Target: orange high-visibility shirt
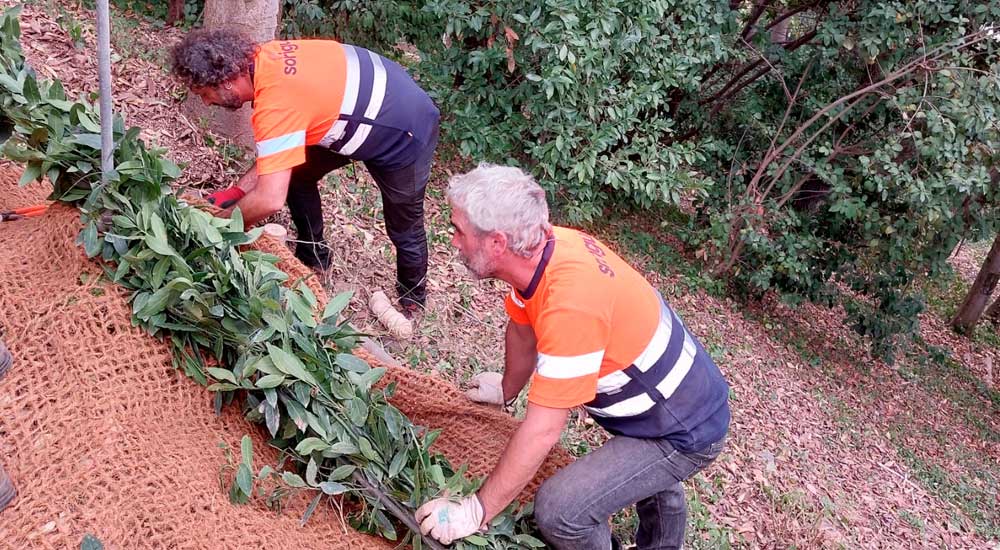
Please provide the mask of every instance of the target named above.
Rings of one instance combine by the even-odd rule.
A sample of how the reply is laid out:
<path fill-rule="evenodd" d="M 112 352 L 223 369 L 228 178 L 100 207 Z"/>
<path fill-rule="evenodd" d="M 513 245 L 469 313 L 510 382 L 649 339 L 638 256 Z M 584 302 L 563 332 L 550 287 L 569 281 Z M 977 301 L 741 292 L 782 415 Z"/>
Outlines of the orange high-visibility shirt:
<path fill-rule="evenodd" d="M 320 145 L 351 159 L 376 162 L 387 169 L 397 169 L 412 163 L 437 127 L 438 111 L 430 99 L 398 64 L 366 49 L 328 40 L 283 40 L 263 43 L 255 55 L 253 75 L 254 91 L 252 123 L 257 151 L 257 169 L 259 174 L 275 173 L 305 163 L 305 146 Z"/>
<path fill-rule="evenodd" d="M 569 408 L 590 402 L 596 396 L 598 379 L 626 368 L 643 352 L 656 330 L 660 320 L 660 301 L 657 293 L 644 277 L 602 243 L 590 236 L 570 228 L 554 227 L 552 237 L 534 279 L 528 289 L 511 291 L 506 298 L 505 307 L 513 322 L 532 325 L 537 339 L 538 359 L 528 398 L 532 403 L 555 408 Z"/>

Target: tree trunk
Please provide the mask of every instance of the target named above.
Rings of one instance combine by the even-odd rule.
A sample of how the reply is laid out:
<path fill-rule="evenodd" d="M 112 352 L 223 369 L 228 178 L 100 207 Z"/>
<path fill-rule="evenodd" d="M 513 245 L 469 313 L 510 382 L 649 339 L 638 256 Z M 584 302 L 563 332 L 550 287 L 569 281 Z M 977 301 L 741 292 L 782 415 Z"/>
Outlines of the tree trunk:
<path fill-rule="evenodd" d="M 951 323 L 954 329 L 958 332 L 966 334 L 971 333 L 981 316 L 1000 278 L 1000 234 L 998 234 L 971 288 Z"/>
<path fill-rule="evenodd" d="M 204 27 L 209 29 L 226 28 L 234 29 L 257 42 L 266 42 L 274 39 L 277 35 L 281 0 L 206 0 L 204 11 Z M 185 112 L 192 120 L 205 120 L 212 131 L 229 138 L 246 147 L 253 147 L 254 141 L 250 122 L 251 108 L 247 105 L 236 111 L 231 111 L 217 107 L 206 107 L 194 93 L 189 95 L 183 106 Z"/>
<path fill-rule="evenodd" d="M 232 28 L 259 42 L 264 42 L 275 39 L 277 32 L 280 0 L 206 0 L 204 15 L 204 27 L 209 28 Z"/>
<path fill-rule="evenodd" d="M 984 315 L 985 319 L 990 322 L 994 325 L 1000 325 L 1000 297 L 998 297 L 993 303 L 986 311 Z"/>
<path fill-rule="evenodd" d="M 166 24 L 172 26 L 183 18 L 184 5 L 185 1 L 183 0 L 169 0 L 167 17 L 166 20 Z"/>

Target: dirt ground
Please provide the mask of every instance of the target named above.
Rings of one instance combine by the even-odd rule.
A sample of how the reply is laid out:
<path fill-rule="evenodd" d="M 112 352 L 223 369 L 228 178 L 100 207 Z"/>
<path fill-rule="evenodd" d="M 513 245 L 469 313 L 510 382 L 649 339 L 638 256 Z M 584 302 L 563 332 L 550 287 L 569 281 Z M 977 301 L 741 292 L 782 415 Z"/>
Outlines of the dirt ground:
<path fill-rule="evenodd" d="M 592 229 L 650 277 L 717 361 L 731 384 L 733 418 L 728 449 L 716 463 L 689 484 L 690 519 L 688 545 L 695 548 L 1000 548 L 1000 399 L 993 373 L 1000 349 L 953 334 L 932 310 L 921 317 L 923 343 L 892 366 L 871 358 L 864 343 L 842 324 L 843 311 L 808 305 L 792 308 L 770 298 L 749 306 L 714 296 L 676 270 L 663 269 L 654 252 L 632 249 L 617 238 L 637 225 L 625 218 Z M 335 259 L 323 282 L 332 290 L 353 290 L 350 317 L 402 361 L 460 385 L 476 372 L 502 368 L 503 284 L 472 280 L 451 249 L 443 190 L 449 177 L 473 164 L 443 148 L 432 175 L 426 204 L 430 243 L 429 302 L 410 341 L 394 341 L 372 318 L 365 305 L 372 292 L 381 289 L 393 296 L 393 250 L 384 233 L 377 190 L 360 163 L 328 177 L 323 193 L 327 237 Z M 164 67 L 167 48 L 183 33 L 175 29 L 158 29 L 136 17 L 116 13 L 113 23 L 124 32 L 113 33 L 116 108 L 185 168 L 179 187 L 194 190 L 229 184 L 249 159 L 179 111 L 184 91 L 171 81 Z M 29 60 L 40 74 L 61 79 L 70 94 L 97 89 L 92 13 L 76 8 L 76 1 L 50 2 L 27 6 L 22 17 L 23 41 Z M 563 439 L 570 452 L 583 453 L 605 439 L 600 429 L 578 417 Z M 971 247 L 954 261 L 958 272 L 975 276 L 977 249 Z M 627 530 L 633 519 L 627 514 L 615 520 L 619 530 Z M 82 46 L 73 46 L 74 23 L 81 29 Z M 274 221 L 287 222 L 286 213 Z"/>

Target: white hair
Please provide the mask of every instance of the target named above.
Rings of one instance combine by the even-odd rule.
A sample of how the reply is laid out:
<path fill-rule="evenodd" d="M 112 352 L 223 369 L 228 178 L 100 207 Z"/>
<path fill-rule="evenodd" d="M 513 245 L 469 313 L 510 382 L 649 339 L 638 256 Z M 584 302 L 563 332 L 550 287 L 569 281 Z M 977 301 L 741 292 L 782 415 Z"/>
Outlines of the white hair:
<path fill-rule="evenodd" d="M 474 228 L 481 233 L 500 232 L 506 236 L 509 250 L 523 257 L 528 257 L 547 239 L 551 231 L 548 208 L 544 190 L 536 183 L 532 176 L 515 167 L 500 166 L 483 163 L 468 173 L 451 177 L 446 196 L 453 206 L 462 210 Z"/>

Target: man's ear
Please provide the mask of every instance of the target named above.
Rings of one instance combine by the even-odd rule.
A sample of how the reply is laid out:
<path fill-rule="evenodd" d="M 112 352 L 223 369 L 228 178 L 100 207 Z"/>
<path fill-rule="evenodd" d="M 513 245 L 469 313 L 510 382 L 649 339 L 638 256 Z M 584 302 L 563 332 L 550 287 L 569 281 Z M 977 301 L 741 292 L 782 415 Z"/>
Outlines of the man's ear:
<path fill-rule="evenodd" d="M 494 256 L 498 256 L 507 250 L 507 238 L 506 234 L 500 231 L 494 231 L 490 233 L 488 243 L 489 243 L 490 251 Z"/>

